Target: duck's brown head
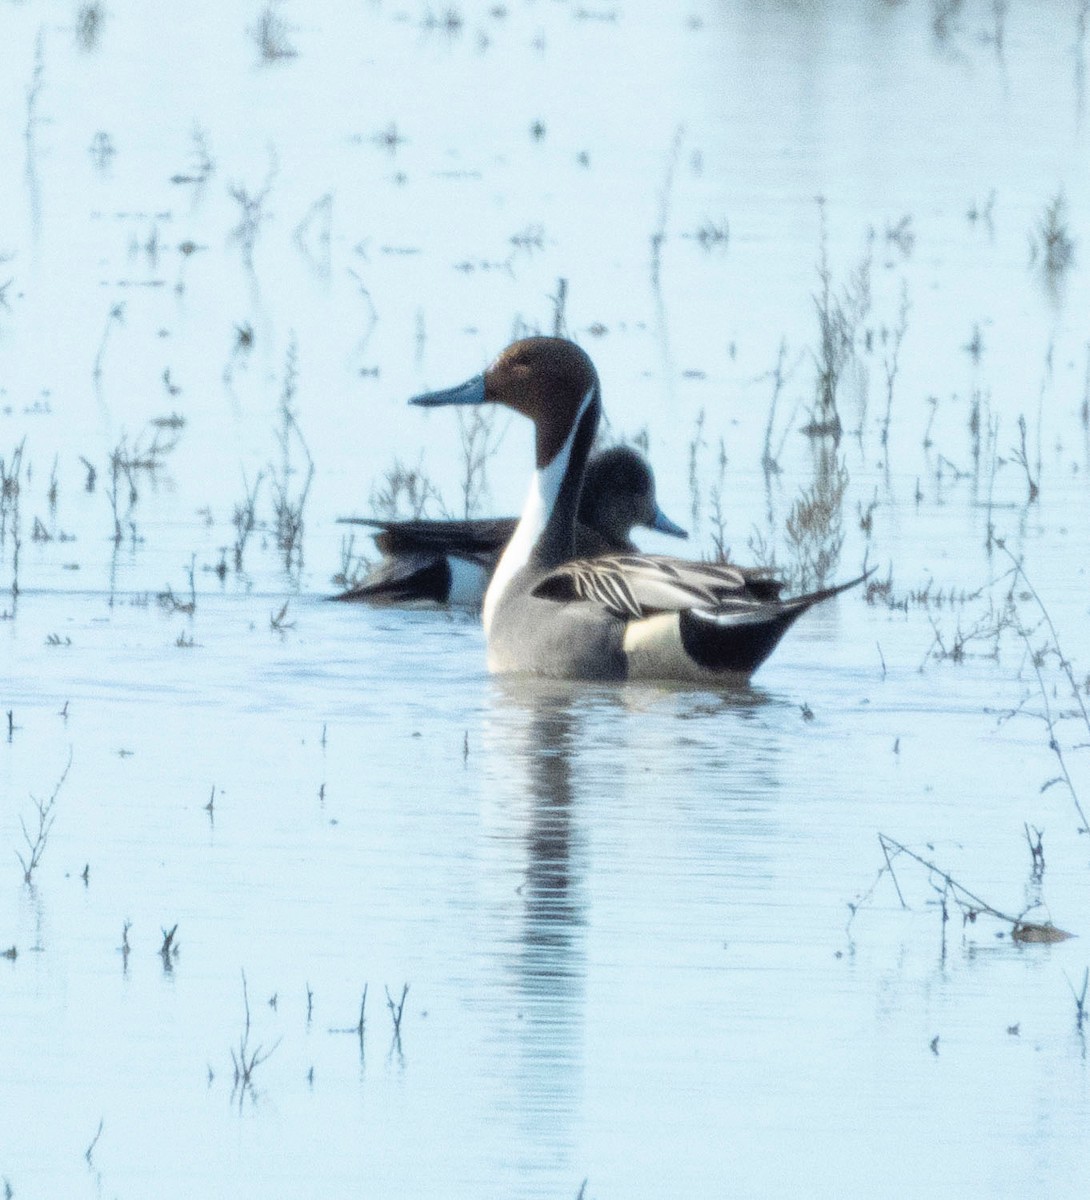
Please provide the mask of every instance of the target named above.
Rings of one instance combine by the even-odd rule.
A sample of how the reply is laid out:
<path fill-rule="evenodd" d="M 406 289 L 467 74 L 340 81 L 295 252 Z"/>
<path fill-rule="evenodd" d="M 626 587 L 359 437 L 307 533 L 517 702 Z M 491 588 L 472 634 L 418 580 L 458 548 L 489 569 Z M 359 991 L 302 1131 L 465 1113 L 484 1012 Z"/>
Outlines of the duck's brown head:
<path fill-rule="evenodd" d="M 503 404 L 535 422 L 537 467 L 541 469 L 548 465 L 564 445 L 575 426 L 585 401 L 596 407 L 598 403 L 598 376 L 589 357 L 577 344 L 561 338 L 533 337 L 518 341 L 507 347 L 482 374 L 454 388 L 415 397 L 409 403 L 426 406 L 490 402 Z"/>

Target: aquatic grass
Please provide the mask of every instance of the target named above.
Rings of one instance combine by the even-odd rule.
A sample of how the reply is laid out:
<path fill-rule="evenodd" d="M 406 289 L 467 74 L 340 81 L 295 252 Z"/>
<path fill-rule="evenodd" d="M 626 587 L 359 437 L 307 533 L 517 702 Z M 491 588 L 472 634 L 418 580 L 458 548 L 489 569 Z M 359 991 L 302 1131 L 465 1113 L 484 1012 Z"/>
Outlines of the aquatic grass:
<path fill-rule="evenodd" d="M 331 1028 L 327 1031 L 332 1034 L 354 1034 L 358 1039 L 361 1063 L 364 1057 L 366 1021 L 366 1007 L 368 995 L 368 985 L 365 981 L 361 997 L 357 1024 L 351 1027 Z M 309 1005 L 310 999 L 309 986 L 308 988 L 308 1021 L 310 1009 Z"/>
<path fill-rule="evenodd" d="M 1090 344 L 1087 344 L 1087 362 L 1084 376 L 1083 393 L 1079 411 L 1080 419 L 1084 432 L 1090 431 Z"/>
<path fill-rule="evenodd" d="M 122 943 L 117 949 L 122 956 L 123 960 L 123 972 L 127 972 L 128 966 L 128 958 L 132 952 L 132 948 L 129 938 L 129 932 L 132 927 L 132 922 L 126 918 L 123 923 Z"/>
<path fill-rule="evenodd" d="M 260 12 L 255 23 L 248 31 L 251 38 L 257 45 L 262 63 L 271 64 L 297 57 L 298 52 L 289 39 L 293 29 L 279 13 L 280 4 L 278 0 L 271 0 Z"/>
<path fill-rule="evenodd" d="M 1090 29 L 1090 0 L 1080 0 L 1076 16 L 1076 33 L 1073 51 L 1075 62 L 1075 82 L 1077 115 L 1081 123 L 1085 103 L 1086 71 L 1086 48 L 1087 34 Z"/>
<path fill-rule="evenodd" d="M 1027 505 L 1037 502 L 1039 495 L 1039 482 L 1034 477 L 1028 457 L 1027 444 L 1027 430 L 1025 416 L 1020 413 L 1018 422 L 1020 437 L 1020 444 L 1011 450 L 1011 459 L 1023 468 L 1026 477 L 1027 491 Z M 1038 478 L 1040 465 L 1038 461 Z"/>
<path fill-rule="evenodd" d="M 928 614 L 934 637 L 923 660 L 933 659 L 961 663 L 972 657 L 983 657 L 998 661 L 1001 637 L 1004 631 L 1012 626 L 1012 611 L 1009 604 L 998 610 L 989 604 L 989 610 L 964 629 L 959 614 L 953 633 L 944 637 L 943 632 L 935 618 Z M 984 645 L 987 649 L 979 651 L 969 649 L 978 645 Z"/>
<path fill-rule="evenodd" d="M 244 500 L 233 507 L 232 521 L 236 534 L 233 550 L 234 568 L 237 574 L 242 572 L 245 547 L 256 526 L 256 508 L 257 498 L 264 475 L 259 471 L 251 488 L 243 471 Z"/>
<path fill-rule="evenodd" d="M 668 156 L 663 186 L 659 195 L 658 218 L 655 227 L 650 236 L 651 255 L 650 264 L 651 286 L 661 312 L 662 304 L 661 281 L 662 251 L 667 238 L 667 229 L 669 221 L 674 180 L 685 130 L 683 125 L 679 125 L 675 130 Z"/>
<path fill-rule="evenodd" d="M 11 581 L 8 589 L 11 597 L 11 607 L 0 614 L 0 619 L 14 618 L 19 594 L 19 575 L 22 534 L 20 516 L 20 504 L 23 486 L 25 439 L 24 437 L 9 455 L 0 457 L 0 554 L 5 553 L 10 538 L 11 550 Z"/>
<path fill-rule="evenodd" d="M 819 458 L 813 483 L 801 491 L 791 508 L 785 524 L 786 541 L 794 564 L 794 581 L 801 591 L 822 587 L 831 579 L 839 562 L 844 540 L 843 521 L 843 501 L 850 479 L 842 459 L 834 453 L 823 453 Z"/>
<path fill-rule="evenodd" d="M 244 1006 L 244 1020 L 243 1031 L 239 1038 L 237 1055 L 233 1046 L 230 1050 L 234 1071 L 234 1082 L 232 1092 L 232 1101 L 237 1096 L 240 1111 L 245 1096 L 249 1094 L 252 1100 L 256 1100 L 253 1078 L 255 1070 L 272 1055 L 280 1043 L 280 1038 L 267 1051 L 261 1043 L 256 1048 L 250 1049 L 251 1017 L 245 971 L 241 971 Z"/>
<path fill-rule="evenodd" d="M 420 20 L 420 27 L 427 32 L 433 32 L 438 31 L 452 38 L 461 33 L 465 23 L 464 17 L 456 7 L 448 6 L 442 13 L 436 14 L 429 7 Z"/>
<path fill-rule="evenodd" d="M 772 453 L 772 438 L 778 404 L 784 389 L 805 357 L 805 350 L 799 354 L 790 368 L 785 371 L 784 367 L 787 354 L 787 339 L 781 339 L 775 367 L 761 377 L 772 380 L 773 387 L 765 433 L 761 462 L 767 486 L 770 482 L 770 476 L 781 472 L 779 460 L 783 453 L 787 438 L 795 418 L 794 411 L 782 432 L 776 452 Z"/>
<path fill-rule="evenodd" d="M 191 185 L 202 186 L 215 170 L 216 164 L 212 155 L 207 133 L 199 123 L 195 123 L 191 135 L 192 147 L 191 156 L 193 166 L 186 171 L 178 172 L 171 177 L 170 182 L 175 185 Z"/>
<path fill-rule="evenodd" d="M 1048 283 L 1056 285 L 1075 261 L 1075 242 L 1068 227 L 1067 202 L 1062 192 L 1058 192 L 1047 205 L 1044 212 L 1030 235 L 1031 265 L 1040 264 Z"/>
<path fill-rule="evenodd" d="M 55 453 L 50 475 L 49 487 L 47 493 L 47 500 L 49 507 L 51 519 L 55 519 L 59 492 L 59 485 L 57 477 L 57 470 L 59 463 L 59 456 Z"/>
<path fill-rule="evenodd" d="M 873 577 L 868 580 L 864 593 L 867 603 L 872 605 L 880 603 L 892 611 L 908 612 L 910 607 L 920 607 L 926 609 L 937 609 L 961 607 L 980 599 L 989 584 L 972 590 L 935 588 L 933 579 L 929 578 L 926 583 L 902 593 L 894 592 L 892 565 L 885 579 L 881 580 Z"/>
<path fill-rule="evenodd" d="M 76 15 L 75 32 L 76 41 L 79 49 L 85 52 L 91 52 L 98 48 L 105 20 L 106 12 L 103 4 L 96 2 L 81 5 Z"/>
<path fill-rule="evenodd" d="M 37 169 L 37 127 L 46 120 L 38 114 L 39 102 L 45 79 L 45 24 L 39 26 L 35 40 L 34 61 L 30 82 L 25 92 L 25 122 L 23 134 L 25 152 L 24 167 L 24 176 L 27 189 L 32 232 L 36 240 L 40 233 L 41 219 L 41 189 Z"/>
<path fill-rule="evenodd" d="M 139 499 L 139 493 L 136 486 L 134 461 L 136 456 L 130 452 L 126 438 L 123 434 L 121 439 L 110 453 L 107 496 L 114 524 L 113 543 L 118 547 L 123 539 L 123 525 L 128 524 L 133 545 L 137 539 L 137 530 L 132 514 Z"/>
<path fill-rule="evenodd" d="M 372 488 L 369 501 L 373 512 L 380 518 L 393 519 L 400 517 L 405 513 L 413 520 L 426 516 L 429 504 L 435 503 L 442 514 L 446 512 L 439 489 L 433 483 L 421 465 L 410 468 L 395 458 L 393 466 L 386 471 L 381 481 Z"/>
<path fill-rule="evenodd" d="M 97 387 L 102 375 L 104 358 L 111 331 L 114 325 L 124 323 L 125 302 L 119 302 L 110 308 L 92 369 L 92 377 Z"/>
<path fill-rule="evenodd" d="M 96 1132 L 90 1143 L 87 1147 L 84 1153 L 84 1157 L 88 1164 L 92 1166 L 92 1158 L 94 1150 L 102 1134 L 104 1127 L 104 1118 L 100 1118 Z"/>
<path fill-rule="evenodd" d="M 972 224 L 982 223 L 991 237 L 994 237 L 994 213 L 997 196 L 997 191 L 993 188 L 989 193 L 983 204 L 979 205 L 976 200 L 972 201 L 966 213 L 967 220 Z"/>
<path fill-rule="evenodd" d="M 275 613 L 270 615 L 270 631 L 282 633 L 295 628 L 295 622 L 290 622 L 286 620 L 289 606 L 289 601 L 285 600 L 281 608 Z"/>
<path fill-rule="evenodd" d="M 95 465 L 83 456 L 79 456 L 79 460 L 84 467 L 86 472 L 84 483 L 84 491 L 90 494 L 95 491 L 97 479 L 97 469 Z"/>
<path fill-rule="evenodd" d="M 189 584 L 189 600 L 179 600 L 168 583 L 164 591 L 157 593 L 156 599 L 161 609 L 169 613 L 180 613 L 191 617 L 195 613 L 196 605 L 195 580 L 195 554 L 194 554 L 186 571 Z"/>
<path fill-rule="evenodd" d="M 404 983 L 399 1001 L 395 1002 L 392 997 L 387 986 L 385 989 L 387 1004 L 393 1024 L 395 1037 L 400 1038 L 400 1030 L 404 1006 L 409 989 L 409 983 Z"/>
<path fill-rule="evenodd" d="M 697 243 L 703 251 L 710 251 L 714 249 L 724 250 L 728 247 L 730 239 L 730 230 L 729 223 L 725 218 L 719 222 L 707 219 L 692 233 L 683 234 L 682 236 Z"/>
<path fill-rule="evenodd" d="M 838 441 L 843 429 L 839 408 L 839 393 L 844 374 L 855 352 L 856 337 L 872 307 L 871 274 L 873 263 L 873 232 L 869 239 L 863 257 L 849 276 L 848 282 L 839 293 L 834 288 L 828 253 L 828 231 L 824 197 L 819 197 L 820 245 L 818 268 L 819 289 L 812 299 L 818 326 L 818 347 L 812 356 L 816 368 L 815 395 L 809 423 L 802 429 L 806 435 L 815 438 L 828 437 Z"/>
<path fill-rule="evenodd" d="M 1035 827 L 1031 828 L 1027 821 L 1023 825 L 1027 845 L 1030 851 L 1032 863 L 1031 878 L 1034 883 L 1040 883 L 1043 879 L 1045 868 L 1045 857 L 1043 843 L 1043 831 Z"/>
<path fill-rule="evenodd" d="M 266 177 L 260 188 L 254 192 L 239 184 L 229 184 L 228 193 L 239 207 L 239 220 L 229 236 L 241 246 L 244 267 L 250 274 L 254 273 L 253 254 L 261 228 L 268 217 L 265 205 L 279 172 L 278 160 L 271 149 L 269 153 L 270 163 Z"/>
<path fill-rule="evenodd" d="M 169 930 L 161 928 L 163 939 L 158 954 L 162 961 L 164 971 L 169 974 L 173 971 L 174 963 L 179 953 L 180 948 L 176 940 L 178 926 L 176 922 Z"/>
<path fill-rule="evenodd" d="M 331 246 L 333 211 L 333 193 L 327 192 L 312 203 L 293 232 L 291 241 L 312 267 L 319 278 L 329 279 L 331 267 Z"/>
<path fill-rule="evenodd" d="M 702 490 L 698 466 L 699 452 L 707 447 L 704 437 L 706 413 L 702 406 L 697 416 L 693 435 L 690 441 L 688 459 L 688 481 L 690 496 L 690 516 L 694 533 L 699 529 L 702 504 Z"/>
<path fill-rule="evenodd" d="M 401 1036 L 401 1025 L 405 1003 L 409 989 L 409 984 L 405 983 L 398 1001 L 394 1000 L 387 986 L 385 989 L 387 1005 L 393 1024 L 393 1031 L 390 1049 L 390 1055 L 396 1053 L 403 1066 L 403 1060 Z"/>
<path fill-rule="evenodd" d="M 886 407 L 880 438 L 881 444 L 884 448 L 888 446 L 889 431 L 892 418 L 894 387 L 899 371 L 901 347 L 908 328 L 908 315 L 910 308 L 907 283 L 902 279 L 901 288 L 901 299 L 898 322 L 891 335 L 891 345 L 883 360 L 886 389 Z M 885 468 L 889 470 L 888 452 L 885 456 Z"/>
<path fill-rule="evenodd" d="M 865 507 L 857 500 L 857 507 L 859 528 L 868 543 L 872 540 L 873 533 L 874 515 L 879 503 L 877 487 L 872 497 Z"/>
<path fill-rule="evenodd" d="M 887 243 L 896 247 L 905 258 L 910 257 L 915 246 L 916 236 L 914 231 L 911 214 L 906 214 L 894 225 L 886 224 L 885 239 Z"/>
<path fill-rule="evenodd" d="M 331 578 L 331 584 L 343 590 L 350 590 L 357 586 L 368 570 L 370 563 L 366 556 L 356 552 L 356 534 L 342 535 L 340 547 L 340 568 Z"/>
<path fill-rule="evenodd" d="M 111 164 L 113 159 L 117 152 L 116 147 L 108 132 L 99 129 L 93 136 L 88 152 L 95 169 L 101 173 L 105 173 Z"/>
<path fill-rule="evenodd" d="M 278 548 L 282 551 L 285 570 L 296 577 L 303 566 L 303 549 L 304 511 L 315 474 L 315 465 L 299 423 L 294 405 L 298 376 L 296 343 L 294 337 L 289 344 L 279 405 L 280 424 L 276 435 L 281 454 L 279 464 L 270 468 L 270 478 L 273 491 L 273 511 Z M 306 465 L 301 485 L 293 491 L 292 478 L 299 473 L 293 461 L 293 447 L 302 450 Z"/>
<path fill-rule="evenodd" d="M 44 800 L 30 797 L 36 814 L 36 821 L 33 833 L 28 828 L 24 818 L 20 815 L 20 825 L 26 845 L 26 856 L 19 850 L 14 851 L 23 869 L 24 883 L 28 888 L 33 887 L 33 876 L 41 862 L 56 815 L 55 808 L 58 795 L 68 776 L 73 760 L 73 753 L 70 747 L 67 762 L 50 796 Z M 11 725 L 11 715 L 9 711 L 9 729 Z"/>
<path fill-rule="evenodd" d="M 1021 582 L 1040 613 L 1040 624 L 1047 632 L 1047 638 L 1043 645 L 1034 646 L 1032 639 L 1036 630 L 1027 627 L 1013 603 L 1014 584 L 1009 601 L 1013 616 L 1013 626 L 1024 645 L 1029 663 L 1033 670 L 1041 705 L 1040 711 L 1035 714 L 1045 725 L 1049 747 L 1058 762 L 1060 773 L 1042 785 L 1042 792 L 1058 784 L 1064 787 L 1072 801 L 1080 822 L 1078 829 L 1079 834 L 1090 834 L 1090 826 L 1068 763 L 1064 747 L 1059 735 L 1060 721 L 1075 719 L 1090 740 L 1090 718 L 1084 689 L 1076 678 L 1072 661 L 1065 653 L 1048 609 L 1026 572 L 1023 563 L 1005 545 L 1001 547 L 1011 561 L 1015 575 Z M 1058 709 L 1058 688 L 1056 683 L 1046 678 L 1045 670 L 1049 663 L 1056 664 L 1073 707 L 1067 710 Z M 1004 715 L 1004 719 L 1026 711 L 1025 701 L 1017 708 Z M 1090 741 L 1083 741 L 1074 746 L 1072 750 L 1084 750 L 1090 747 Z"/>
<path fill-rule="evenodd" d="M 461 409 L 457 412 L 462 460 L 461 488 L 463 503 L 463 516 L 467 519 L 476 515 L 488 493 L 487 466 L 498 451 L 502 442 L 505 430 L 497 434 L 495 428 L 499 412 L 498 406 L 475 406 L 468 413 Z"/>
<path fill-rule="evenodd" d="M 726 540 L 726 514 L 724 500 L 726 484 L 726 471 L 728 464 L 724 438 L 720 437 L 716 478 L 709 491 L 709 515 L 714 561 L 725 563 L 730 558 Z"/>
<path fill-rule="evenodd" d="M 1081 1035 L 1087 1016 L 1087 997 L 1090 986 L 1090 968 L 1086 968 L 1084 974 L 1081 988 L 1078 992 L 1068 977 L 1067 981 L 1076 1005 L 1076 1027 Z"/>
<path fill-rule="evenodd" d="M 549 298 L 552 300 L 554 309 L 552 322 L 553 336 L 558 337 L 567 337 L 566 306 L 568 290 L 568 280 L 562 277 L 558 279 L 556 294 Z"/>

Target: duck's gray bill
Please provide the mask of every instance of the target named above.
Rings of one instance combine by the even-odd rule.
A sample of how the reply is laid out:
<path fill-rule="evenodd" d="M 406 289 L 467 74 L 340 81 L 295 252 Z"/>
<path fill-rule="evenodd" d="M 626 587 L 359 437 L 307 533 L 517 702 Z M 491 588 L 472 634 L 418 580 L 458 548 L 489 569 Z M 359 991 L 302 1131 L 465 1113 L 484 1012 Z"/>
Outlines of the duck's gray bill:
<path fill-rule="evenodd" d="M 656 508 L 656 513 L 651 528 L 668 535 L 684 539 L 688 538 L 688 532 L 669 519 L 660 508 Z"/>
<path fill-rule="evenodd" d="M 411 398 L 408 403 L 418 406 L 440 406 L 458 404 L 478 404 L 485 401 L 485 383 L 483 375 L 479 375 L 459 385 L 448 389 L 423 394 Z"/>

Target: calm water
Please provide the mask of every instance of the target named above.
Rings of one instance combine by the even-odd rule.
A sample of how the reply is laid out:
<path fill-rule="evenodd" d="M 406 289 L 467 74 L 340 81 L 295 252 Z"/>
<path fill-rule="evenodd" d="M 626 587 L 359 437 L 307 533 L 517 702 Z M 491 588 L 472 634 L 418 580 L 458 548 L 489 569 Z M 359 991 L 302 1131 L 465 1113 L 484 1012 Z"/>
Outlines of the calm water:
<path fill-rule="evenodd" d="M 0 1136 L 0 1175 L 15 1196 L 366 1195 L 576 1197 L 682 1195 L 1082 1195 L 1086 1176 L 1087 1058 L 1074 1000 L 1089 961 L 1082 941 L 1019 946 L 1000 920 L 940 916 L 941 883 L 904 858 L 884 877 L 879 831 L 936 864 L 994 908 L 1086 933 L 1090 848 L 1049 744 L 1033 657 L 1009 621 L 992 637 L 1011 586 L 1006 548 L 1022 558 L 1082 689 L 1090 667 L 1087 614 L 1090 163 L 1083 88 L 1090 37 L 1078 3 L 647 4 L 279 5 L 289 57 L 261 61 L 258 6 L 111 4 L 102 20 L 33 0 L 0 11 L 0 114 L 8 169 L 0 198 L 0 454 L 9 473 L 20 445 L 18 513 L 7 503 L 0 571 L 0 950 Z M 647 433 L 663 507 L 710 552 L 722 438 L 725 539 L 740 560 L 766 541 L 788 567 L 787 513 L 819 473 L 819 449 L 799 433 L 814 397 L 822 246 L 834 292 L 858 318 L 841 381 L 842 577 L 872 563 L 903 609 L 852 594 L 805 617 L 748 689 L 732 693 L 500 681 L 486 675 L 480 626 L 469 615 L 351 609 L 323 602 L 343 561 L 338 515 L 364 511 L 395 460 L 424 470 L 456 511 L 463 471 L 455 415 L 408 412 L 406 396 L 463 379 L 523 328 L 553 329 L 564 279 L 563 326 L 596 357 L 614 434 Z M 1040 676 L 1074 786 L 1090 804 L 1085 727 L 1053 654 Z M 515 511 L 529 464 L 528 429 L 500 421 L 482 509 Z M 311 459 L 300 560 L 285 572 L 272 530 L 275 484 L 300 497 Z M 63 774 L 43 855 L 28 888 L 16 855 Z M 159 468 L 120 480 L 115 548 L 110 456 L 144 457 L 159 437 Z M 255 530 L 235 571 L 233 514 L 259 476 Z M 1050 636 L 1021 580 L 1011 598 L 1035 652 Z M 780 472 L 760 472 L 780 345 L 786 348 L 770 443 Z M 253 1075 L 240 1091 L 232 1064 L 247 1026 L 245 976 Z M 1035 877 L 1023 825 L 1044 831 L 1044 876 Z M 1071 239 L 1071 262 L 1046 271 L 1049 228 L 1055 255 Z M 301 430 L 282 445 L 284 393 Z M 408 985 L 398 1038 L 387 1006 Z"/>

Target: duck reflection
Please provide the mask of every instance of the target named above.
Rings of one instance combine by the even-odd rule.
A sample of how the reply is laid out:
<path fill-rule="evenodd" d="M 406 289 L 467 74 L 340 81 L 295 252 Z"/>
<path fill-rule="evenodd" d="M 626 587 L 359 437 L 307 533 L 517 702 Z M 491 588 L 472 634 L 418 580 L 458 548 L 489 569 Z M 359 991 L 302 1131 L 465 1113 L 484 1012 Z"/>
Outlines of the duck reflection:
<path fill-rule="evenodd" d="M 731 872 L 762 875 L 769 870 L 761 847 L 775 843 L 776 817 L 757 808 L 754 797 L 777 792 L 778 737 L 762 715 L 783 703 L 750 686 L 717 694 L 638 685 L 615 686 L 502 677 L 493 680 L 483 743 L 487 910 L 486 951 L 493 959 L 501 1019 L 493 1025 L 493 1070 L 514 1099 L 509 1111 L 522 1147 L 519 1168 L 531 1195 L 537 1195 L 526 1171 L 562 1163 L 574 1170 L 583 1113 L 589 973 L 603 965 L 588 946 L 592 899 L 599 891 L 594 847 L 601 833 L 602 789 L 620 791 L 638 805 L 641 797 L 658 796 L 677 853 L 692 849 L 693 861 Z"/>
<path fill-rule="evenodd" d="M 585 924 L 584 844 L 577 818 L 578 799 L 574 783 L 573 760 L 579 711 L 586 701 L 586 690 L 560 681 L 506 680 L 497 683 L 497 699 L 504 712 L 506 758 L 521 768 L 520 821 L 514 835 L 521 838 L 525 854 L 524 877 L 516 892 L 522 902 L 515 964 L 520 991 L 529 998 L 557 1002 L 573 999 L 572 987 L 580 991 L 583 972 L 581 931 Z"/>
<path fill-rule="evenodd" d="M 587 833 L 579 812 L 584 800 L 578 781 L 578 749 L 595 723 L 587 686 L 551 681 L 496 679 L 486 741 L 490 853 L 504 863 L 496 874 L 510 882 L 496 896 L 491 918 L 498 924 L 498 981 L 509 996 L 504 1006 L 509 1018 L 503 1024 L 511 1043 L 498 1047 L 497 1065 L 519 1097 L 512 1114 L 519 1127 L 519 1141 L 536 1145 L 536 1166 L 563 1160 L 573 1145 L 582 1084 L 586 978 L 585 932 L 587 921 Z"/>

